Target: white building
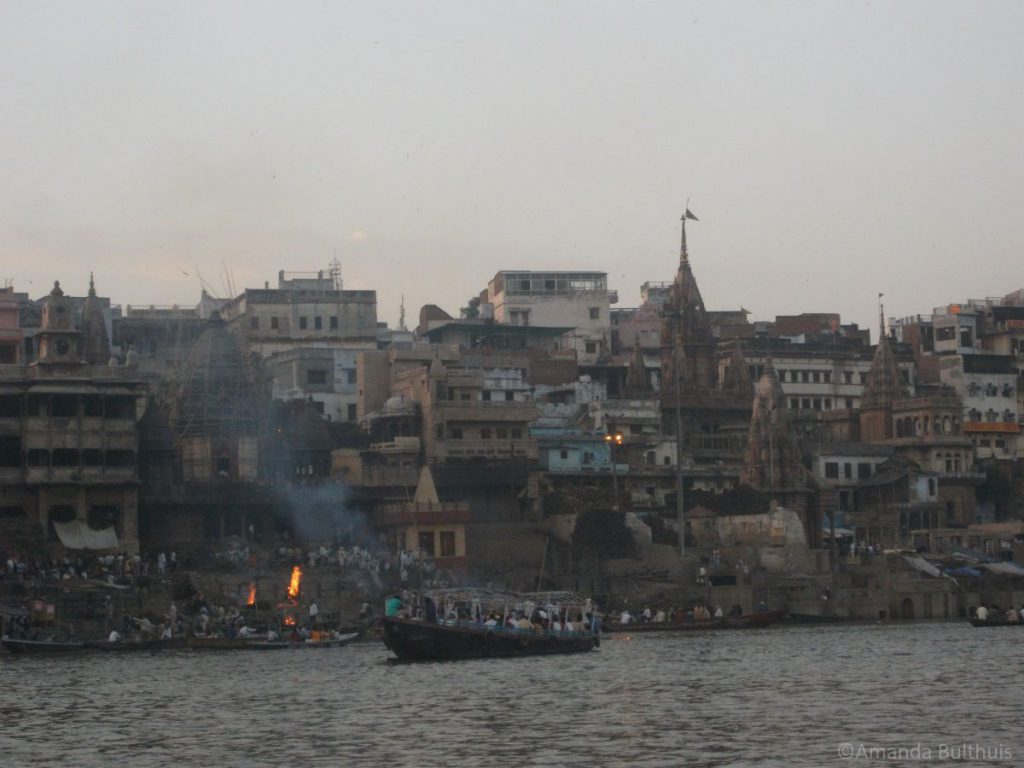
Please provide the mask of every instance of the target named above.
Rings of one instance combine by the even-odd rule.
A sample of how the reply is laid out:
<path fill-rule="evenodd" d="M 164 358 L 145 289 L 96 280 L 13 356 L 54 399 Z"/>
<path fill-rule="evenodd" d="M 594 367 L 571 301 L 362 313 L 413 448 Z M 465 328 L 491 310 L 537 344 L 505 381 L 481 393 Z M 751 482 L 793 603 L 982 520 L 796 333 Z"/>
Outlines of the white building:
<path fill-rule="evenodd" d="M 600 356 L 610 352 L 610 304 L 617 302 L 617 294 L 608 290 L 606 272 L 554 272 L 500 271 L 489 283 L 486 292 L 486 301 L 481 302 L 481 313 L 484 318 L 493 318 L 499 325 L 569 327 L 574 329 L 562 337 L 568 347 L 574 349 L 580 364 L 595 364 Z"/>

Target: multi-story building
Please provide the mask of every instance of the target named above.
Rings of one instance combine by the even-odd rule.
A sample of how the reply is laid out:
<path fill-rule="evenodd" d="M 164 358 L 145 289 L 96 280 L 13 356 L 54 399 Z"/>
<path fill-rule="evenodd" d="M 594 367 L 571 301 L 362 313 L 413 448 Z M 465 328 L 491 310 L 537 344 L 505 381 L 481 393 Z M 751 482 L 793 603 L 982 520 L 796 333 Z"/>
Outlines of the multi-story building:
<path fill-rule="evenodd" d="M 376 347 L 377 333 L 376 291 L 370 290 L 343 290 L 337 279 L 324 273 L 287 273 L 282 270 L 279 274 L 277 288 L 247 289 L 224 306 L 222 314 L 234 331 L 246 340 L 251 349 L 264 357 L 280 352 L 306 346 L 372 349 Z"/>
<path fill-rule="evenodd" d="M 91 285 L 78 325 L 74 320 L 73 303 L 57 284 L 41 304 L 41 320 L 37 335 L 38 357 L 31 364 L 0 364 L 0 516 L 5 524 L 30 525 L 58 552 L 61 544 L 70 549 L 138 550 L 138 484 L 139 422 L 147 387 L 130 367 L 109 365 L 109 342 L 104 332 L 103 310 Z"/>
<path fill-rule="evenodd" d="M 568 327 L 572 329 L 563 335 L 566 344 L 576 351 L 580 364 L 594 364 L 603 355 L 610 354 L 610 308 L 617 300 L 617 293 L 608 290 L 607 274 L 603 272 L 555 272 L 499 271 L 489 283 L 480 307 L 482 316 L 503 325 L 520 326 Z"/>

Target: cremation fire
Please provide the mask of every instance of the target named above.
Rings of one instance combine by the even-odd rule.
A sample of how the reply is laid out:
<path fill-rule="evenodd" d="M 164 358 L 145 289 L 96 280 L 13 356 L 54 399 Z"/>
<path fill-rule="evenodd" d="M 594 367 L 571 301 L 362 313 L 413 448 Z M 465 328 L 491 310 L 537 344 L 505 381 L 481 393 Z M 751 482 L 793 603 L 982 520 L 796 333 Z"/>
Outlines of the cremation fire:
<path fill-rule="evenodd" d="M 254 606 L 256 602 L 256 596 L 257 592 L 255 583 L 250 583 L 248 591 L 248 596 L 246 604 L 248 606 Z"/>
<path fill-rule="evenodd" d="M 294 616 L 290 615 L 285 615 L 282 623 L 286 626 L 292 627 L 296 625 L 296 621 Z"/>
<path fill-rule="evenodd" d="M 294 600 L 298 597 L 300 589 L 300 584 L 302 575 L 302 571 L 300 567 L 296 565 L 293 568 L 289 585 L 287 592 L 289 598 Z"/>

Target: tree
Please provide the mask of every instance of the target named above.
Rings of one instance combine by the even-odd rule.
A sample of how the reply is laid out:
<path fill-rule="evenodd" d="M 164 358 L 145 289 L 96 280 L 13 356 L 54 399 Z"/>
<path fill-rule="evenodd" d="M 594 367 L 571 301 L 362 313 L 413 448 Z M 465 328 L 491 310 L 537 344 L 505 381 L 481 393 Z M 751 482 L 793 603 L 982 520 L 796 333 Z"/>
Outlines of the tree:
<path fill-rule="evenodd" d="M 468 299 L 467 306 L 460 308 L 460 315 L 462 319 L 477 319 L 480 315 L 479 306 L 481 301 L 478 295 Z"/>

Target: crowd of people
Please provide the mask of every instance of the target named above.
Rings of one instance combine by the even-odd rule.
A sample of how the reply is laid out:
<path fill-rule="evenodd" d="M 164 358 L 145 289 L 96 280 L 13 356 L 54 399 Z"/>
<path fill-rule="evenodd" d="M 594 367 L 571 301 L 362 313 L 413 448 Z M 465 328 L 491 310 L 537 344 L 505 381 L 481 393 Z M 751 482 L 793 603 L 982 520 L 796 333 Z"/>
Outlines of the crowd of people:
<path fill-rule="evenodd" d="M 702 602 L 696 602 L 688 609 L 678 609 L 672 606 L 667 610 L 660 608 L 654 611 L 649 607 L 645 607 L 642 611 L 634 613 L 625 607 L 618 612 L 618 624 L 621 626 L 641 624 L 669 624 L 743 616 L 742 606 L 738 603 L 734 604 L 726 614 L 722 606 L 712 606 Z M 767 605 L 762 601 L 756 606 L 756 613 L 762 613 L 768 611 Z"/>
<path fill-rule="evenodd" d="M 56 582 L 75 579 L 91 579 L 122 586 L 143 586 L 146 578 L 154 574 L 163 575 L 178 568 L 177 553 L 172 551 L 169 556 L 163 551 L 155 557 L 148 554 L 110 553 L 102 555 L 79 554 L 74 557 L 53 558 L 49 557 L 22 558 L 16 552 L 0 556 L 0 579 L 24 582 L 31 581 Z"/>
<path fill-rule="evenodd" d="M 1004 621 L 1010 623 L 1021 623 L 1024 612 L 1024 604 L 1019 611 L 1011 605 L 1008 609 L 1004 611 L 996 604 L 992 604 L 989 608 L 983 605 L 978 606 L 975 612 L 975 617 L 981 621 Z"/>

